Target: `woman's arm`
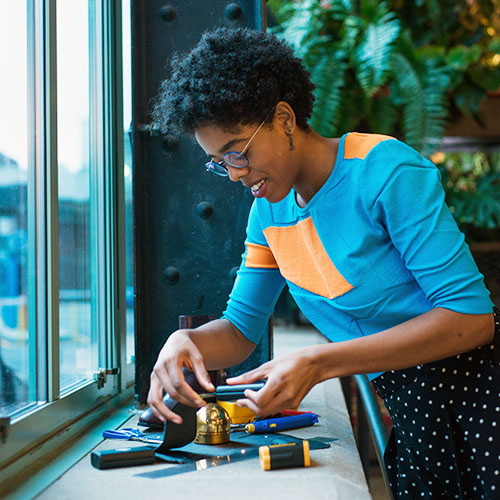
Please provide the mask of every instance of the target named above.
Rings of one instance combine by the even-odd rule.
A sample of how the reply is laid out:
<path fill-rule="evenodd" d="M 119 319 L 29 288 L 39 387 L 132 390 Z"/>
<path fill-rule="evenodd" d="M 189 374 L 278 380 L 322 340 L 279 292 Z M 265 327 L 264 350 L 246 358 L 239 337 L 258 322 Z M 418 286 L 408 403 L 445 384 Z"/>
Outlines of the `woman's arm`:
<path fill-rule="evenodd" d="M 441 359 L 470 350 L 491 341 L 495 329 L 492 314 L 470 315 L 458 313 L 447 309 L 436 308 L 413 319 L 389 329 L 372 335 L 342 342 L 309 346 L 295 353 L 267 362 L 258 368 L 240 376 L 228 379 L 228 383 L 250 383 L 263 378 L 268 380 L 265 387 L 258 392 L 247 390 L 245 394 L 246 398 L 237 402 L 245 407 L 260 415 L 271 414 L 286 408 L 295 408 L 315 384 L 328 379 L 361 373 L 381 372 L 409 367 Z"/>
<path fill-rule="evenodd" d="M 361 373 L 381 372 L 409 367 L 445 358 L 459 353 L 466 352 L 491 341 L 494 333 L 493 314 L 468 315 L 441 308 L 435 308 L 406 322 L 381 332 L 349 341 L 323 346 L 310 346 L 316 350 L 315 357 L 321 369 L 319 380 Z M 325 347 L 321 350 L 316 348 Z"/>

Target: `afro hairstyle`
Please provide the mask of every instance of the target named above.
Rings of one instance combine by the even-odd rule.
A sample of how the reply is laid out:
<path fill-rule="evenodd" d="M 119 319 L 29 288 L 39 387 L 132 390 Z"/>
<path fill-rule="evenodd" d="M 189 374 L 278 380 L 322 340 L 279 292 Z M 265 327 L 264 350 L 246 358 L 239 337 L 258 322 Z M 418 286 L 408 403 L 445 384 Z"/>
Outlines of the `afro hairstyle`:
<path fill-rule="evenodd" d="M 164 131 L 192 134 L 199 127 L 216 124 L 225 130 L 231 130 L 241 125 L 272 121 L 274 108 L 279 101 L 286 101 L 295 112 L 297 126 L 305 131 L 309 128 L 307 121 L 311 115 L 314 99 L 313 92 L 314 86 L 310 80 L 310 76 L 299 58 L 295 57 L 290 46 L 273 35 L 246 28 L 219 28 L 204 33 L 196 46 L 186 55 L 175 54 L 171 61 L 171 77 L 162 82 L 159 93 L 153 102 L 152 117 Z"/>

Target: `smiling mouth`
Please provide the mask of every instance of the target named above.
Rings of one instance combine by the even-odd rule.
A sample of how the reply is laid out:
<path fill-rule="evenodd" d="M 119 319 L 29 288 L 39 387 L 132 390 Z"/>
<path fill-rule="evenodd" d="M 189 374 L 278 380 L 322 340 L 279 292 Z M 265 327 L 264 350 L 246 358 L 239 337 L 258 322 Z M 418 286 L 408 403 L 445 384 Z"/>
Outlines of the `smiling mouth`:
<path fill-rule="evenodd" d="M 265 181 L 265 179 L 262 179 L 262 180 L 255 184 L 251 187 L 251 191 L 254 191 L 252 192 L 257 193 L 264 183 Z"/>

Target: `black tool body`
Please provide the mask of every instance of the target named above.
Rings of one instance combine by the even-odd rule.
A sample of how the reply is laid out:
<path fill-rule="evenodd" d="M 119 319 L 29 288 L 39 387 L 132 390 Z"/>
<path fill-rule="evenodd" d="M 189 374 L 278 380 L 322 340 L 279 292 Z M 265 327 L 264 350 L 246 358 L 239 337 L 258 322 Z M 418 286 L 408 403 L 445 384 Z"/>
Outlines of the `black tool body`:
<path fill-rule="evenodd" d="M 176 424 L 170 421 L 165 424 L 162 443 L 158 446 L 142 447 L 124 447 L 111 450 L 94 451 L 91 455 L 91 462 L 93 466 L 99 469 L 107 469 L 119 467 L 148 464 L 154 463 L 156 453 L 162 460 L 178 463 L 185 462 L 179 457 L 171 457 L 167 455 L 171 448 L 178 448 L 186 445 L 192 442 L 196 435 L 196 408 L 184 405 L 180 403 L 177 403 L 171 407 L 183 420 L 181 424 Z"/>
<path fill-rule="evenodd" d="M 245 398 L 244 391 L 248 389 L 252 390 L 257 391 L 263 388 L 266 382 L 258 382 L 250 384 L 226 385 L 221 385 L 217 386 L 215 392 L 209 393 L 203 393 L 199 396 L 205 399 L 215 398 L 220 401 L 235 401 L 239 399 Z"/>
<path fill-rule="evenodd" d="M 108 450 L 96 450 L 91 453 L 91 462 L 93 466 L 99 469 L 107 469 L 119 467 L 143 465 L 154 463 L 155 457 L 155 449 L 149 446 L 142 446 L 140 447 L 125 447 Z"/>

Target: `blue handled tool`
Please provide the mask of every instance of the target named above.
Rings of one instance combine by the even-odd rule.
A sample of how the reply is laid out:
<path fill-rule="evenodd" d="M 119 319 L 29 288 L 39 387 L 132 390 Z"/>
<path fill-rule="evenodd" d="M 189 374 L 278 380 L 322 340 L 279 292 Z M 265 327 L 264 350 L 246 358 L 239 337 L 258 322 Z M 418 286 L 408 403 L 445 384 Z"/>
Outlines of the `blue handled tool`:
<path fill-rule="evenodd" d="M 246 433 L 270 433 L 301 427 L 310 426 L 318 422 L 318 415 L 313 413 L 306 413 L 297 415 L 263 420 L 259 420 L 245 426 Z"/>
<path fill-rule="evenodd" d="M 117 430 L 107 430 L 102 433 L 102 437 L 109 439 L 131 440 L 154 444 L 161 444 L 163 439 L 150 439 L 147 435 L 142 433 L 139 429 L 133 428 L 125 428 Z"/>

